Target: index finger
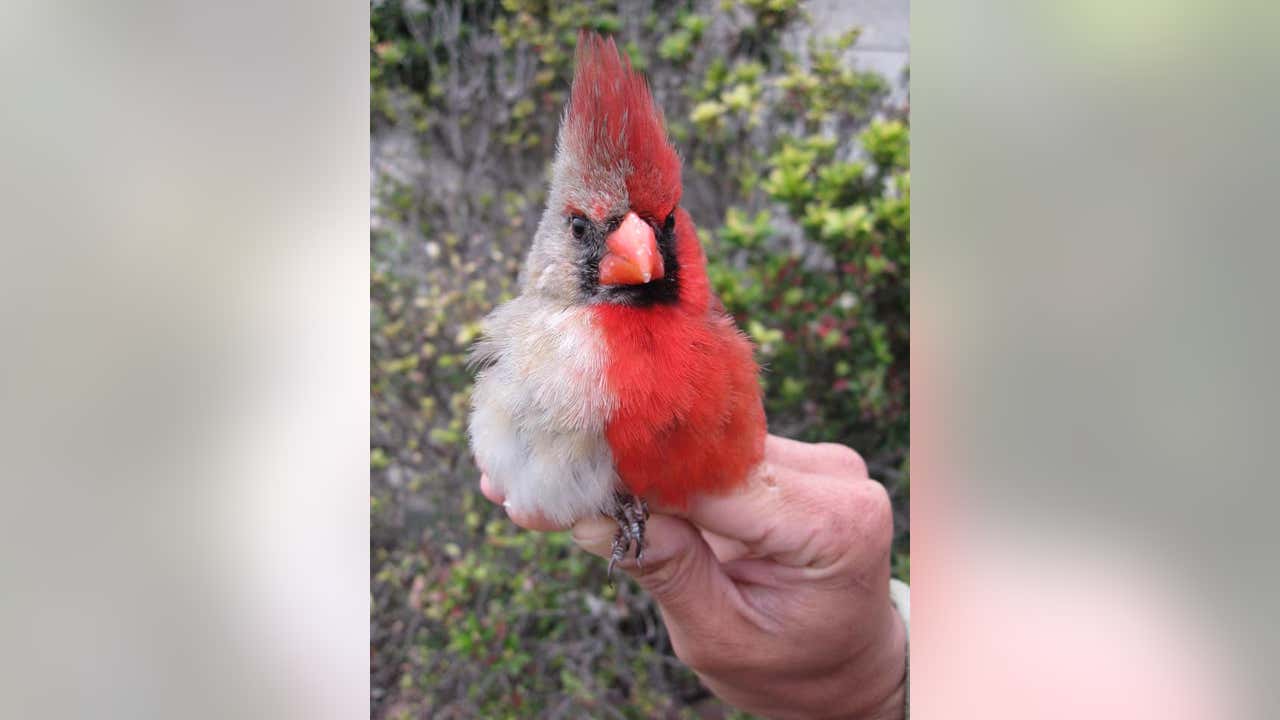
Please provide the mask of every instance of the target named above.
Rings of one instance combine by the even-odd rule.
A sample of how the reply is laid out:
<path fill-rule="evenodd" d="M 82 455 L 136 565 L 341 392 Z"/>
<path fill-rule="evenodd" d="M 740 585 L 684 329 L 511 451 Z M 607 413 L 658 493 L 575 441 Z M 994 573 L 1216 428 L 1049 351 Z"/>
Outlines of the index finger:
<path fill-rule="evenodd" d="M 493 485 L 486 474 L 482 473 L 480 480 L 480 489 L 483 495 L 493 503 L 502 505 L 510 520 L 517 525 L 528 530 L 547 532 L 565 530 L 569 527 L 552 521 L 538 513 L 525 512 L 518 508 L 514 508 L 506 502 L 504 493 Z"/>
<path fill-rule="evenodd" d="M 864 459 L 855 451 L 847 446 L 835 443 L 809 443 L 790 439 L 770 434 L 766 437 L 765 450 L 765 460 L 805 473 L 843 476 L 855 479 L 868 478 L 868 470 Z"/>
<path fill-rule="evenodd" d="M 858 531 L 859 515 L 857 510 L 859 486 L 842 478 L 803 473 L 765 461 L 754 471 L 743 488 L 731 494 L 696 496 L 684 514 L 696 526 L 745 545 L 751 555 L 771 558 L 783 564 L 799 567 L 825 567 L 846 553 Z"/>

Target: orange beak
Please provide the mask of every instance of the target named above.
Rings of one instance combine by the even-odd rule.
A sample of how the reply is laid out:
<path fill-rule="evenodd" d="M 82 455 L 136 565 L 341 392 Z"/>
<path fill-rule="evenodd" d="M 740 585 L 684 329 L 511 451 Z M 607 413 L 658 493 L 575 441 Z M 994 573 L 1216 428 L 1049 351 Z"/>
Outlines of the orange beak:
<path fill-rule="evenodd" d="M 606 238 L 607 252 L 601 260 L 599 266 L 599 281 L 601 285 L 637 285 L 664 278 L 664 264 L 658 248 L 652 227 L 637 216 L 635 212 L 628 212 L 620 226 Z"/>

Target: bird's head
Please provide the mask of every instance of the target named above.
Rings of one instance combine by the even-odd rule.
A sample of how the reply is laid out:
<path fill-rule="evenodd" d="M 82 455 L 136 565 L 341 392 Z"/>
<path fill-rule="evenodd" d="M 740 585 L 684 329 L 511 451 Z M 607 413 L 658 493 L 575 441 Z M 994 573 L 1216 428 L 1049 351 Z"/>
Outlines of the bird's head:
<path fill-rule="evenodd" d="M 526 289 L 575 303 L 612 303 L 635 305 L 677 302 L 680 288 L 680 260 L 677 253 L 681 188 L 680 160 L 667 139 L 662 115 L 654 102 L 645 79 L 616 48 L 614 41 L 586 31 L 579 35 L 575 75 L 559 134 L 547 204 L 522 278 Z"/>

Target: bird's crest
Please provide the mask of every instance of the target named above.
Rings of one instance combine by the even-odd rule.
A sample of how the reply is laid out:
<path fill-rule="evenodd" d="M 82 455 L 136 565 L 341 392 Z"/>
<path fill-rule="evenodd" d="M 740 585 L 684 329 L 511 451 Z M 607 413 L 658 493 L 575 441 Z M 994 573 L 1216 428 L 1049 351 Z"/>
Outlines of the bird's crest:
<path fill-rule="evenodd" d="M 659 221 L 678 204 L 681 186 L 679 158 L 667 140 L 662 114 L 655 104 L 645 78 L 632 69 L 629 59 L 619 52 L 613 39 L 583 30 L 579 35 L 576 57 L 576 69 L 562 133 L 562 146 L 582 159 L 584 168 L 623 168 L 631 208 Z"/>

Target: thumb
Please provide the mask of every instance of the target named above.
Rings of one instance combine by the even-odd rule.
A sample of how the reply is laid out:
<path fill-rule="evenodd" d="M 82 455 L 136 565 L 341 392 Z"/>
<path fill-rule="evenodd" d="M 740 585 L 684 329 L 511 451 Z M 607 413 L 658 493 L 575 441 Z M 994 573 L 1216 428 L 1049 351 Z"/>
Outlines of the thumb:
<path fill-rule="evenodd" d="M 727 595 L 731 582 L 723 572 L 713 552 L 701 535 L 689 522 L 674 516 L 655 514 L 649 518 L 645 532 L 646 546 L 642 557 L 643 567 L 638 567 L 634 559 L 634 548 L 618 566 L 630 575 L 660 603 L 667 623 L 695 627 L 702 621 L 721 612 L 720 604 Z M 613 539 L 618 527 L 616 522 L 606 517 L 598 516 L 579 521 L 572 529 L 574 542 L 587 552 L 606 559 L 610 558 Z"/>

